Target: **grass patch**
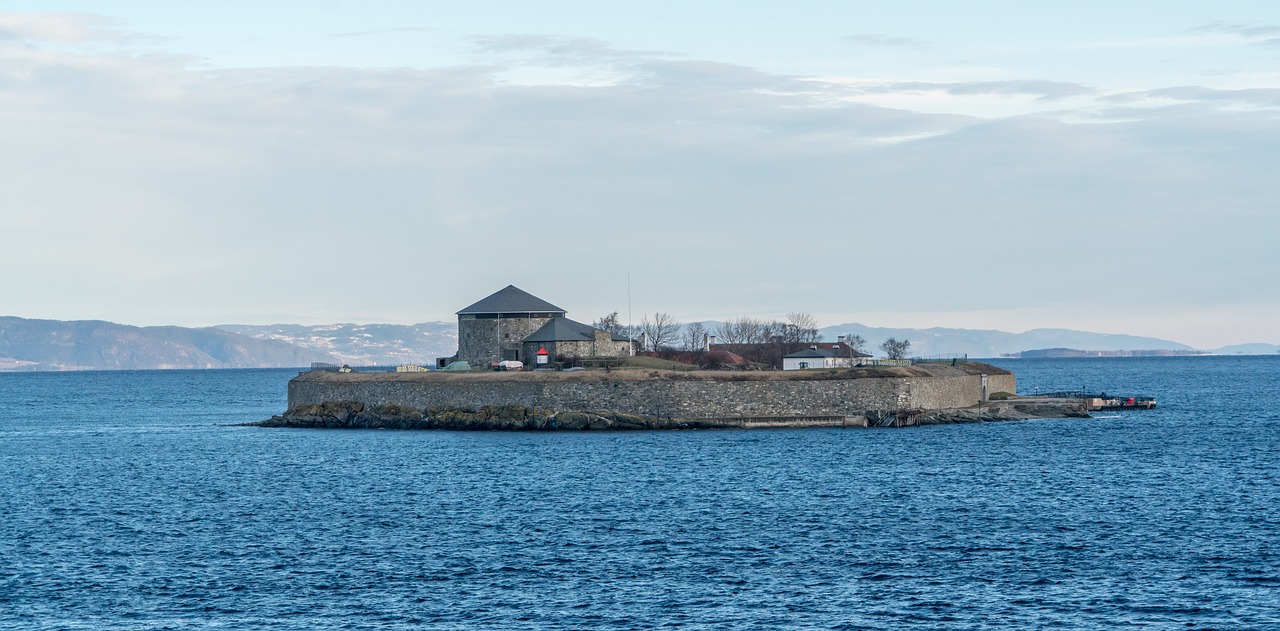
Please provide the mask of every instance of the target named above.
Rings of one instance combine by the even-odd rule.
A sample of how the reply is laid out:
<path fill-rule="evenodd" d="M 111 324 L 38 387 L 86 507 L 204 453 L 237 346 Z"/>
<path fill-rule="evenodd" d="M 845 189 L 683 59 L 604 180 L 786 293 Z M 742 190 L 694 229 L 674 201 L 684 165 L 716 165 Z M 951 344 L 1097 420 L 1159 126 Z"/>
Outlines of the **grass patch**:
<path fill-rule="evenodd" d="M 693 371 L 700 370 L 699 365 L 684 363 L 652 357 L 642 356 L 629 356 L 620 358 L 620 363 L 614 367 L 620 369 L 636 369 L 659 370 L 688 371 Z"/>

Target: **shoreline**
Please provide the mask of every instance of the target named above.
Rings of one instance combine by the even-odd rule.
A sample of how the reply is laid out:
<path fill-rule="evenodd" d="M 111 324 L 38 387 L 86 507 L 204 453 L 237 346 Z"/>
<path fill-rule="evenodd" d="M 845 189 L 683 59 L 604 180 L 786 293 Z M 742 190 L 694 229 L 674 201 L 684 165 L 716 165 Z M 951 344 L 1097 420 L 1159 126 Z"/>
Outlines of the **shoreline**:
<path fill-rule="evenodd" d="M 1017 398 L 1008 400 L 984 402 L 981 407 L 865 413 L 857 415 L 798 415 L 782 417 L 738 417 L 666 418 L 604 410 L 544 410 L 515 405 L 468 408 L 436 408 L 424 410 L 391 404 L 368 406 L 357 401 L 343 401 L 301 406 L 265 420 L 241 425 L 254 427 L 309 429 L 367 429 L 489 431 L 611 431 L 721 429 L 767 429 L 821 427 L 901 427 L 1010 421 L 1044 418 L 1090 418 L 1081 401 L 1072 399 Z"/>

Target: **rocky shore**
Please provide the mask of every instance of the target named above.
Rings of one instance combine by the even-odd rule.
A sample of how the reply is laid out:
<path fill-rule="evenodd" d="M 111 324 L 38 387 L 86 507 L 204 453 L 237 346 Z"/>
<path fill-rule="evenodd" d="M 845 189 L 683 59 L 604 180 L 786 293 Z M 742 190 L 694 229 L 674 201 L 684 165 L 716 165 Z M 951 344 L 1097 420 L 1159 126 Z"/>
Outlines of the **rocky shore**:
<path fill-rule="evenodd" d="M 708 421 L 685 421 L 603 411 L 562 411 L 542 410 L 513 405 L 492 407 L 486 406 L 478 409 L 438 408 L 422 410 L 391 404 L 368 406 L 356 401 L 339 401 L 298 407 L 278 416 L 249 425 L 268 427 L 368 429 L 410 429 L 540 431 L 561 430 L 574 431 L 593 430 L 688 429 L 733 427 L 733 425 Z"/>
<path fill-rule="evenodd" d="M 299 406 L 266 420 L 247 424 L 262 427 L 345 429 L 407 429 L 538 431 L 693 429 L 815 427 L 893 427 L 1050 418 L 1088 418 L 1081 401 L 1064 399 L 1016 399 L 987 402 L 967 408 L 936 410 L 873 411 L 851 416 L 736 417 L 675 419 L 607 411 L 547 410 L 513 405 L 481 407 L 477 409 L 444 407 L 420 409 L 394 404 L 370 406 L 351 400 Z"/>

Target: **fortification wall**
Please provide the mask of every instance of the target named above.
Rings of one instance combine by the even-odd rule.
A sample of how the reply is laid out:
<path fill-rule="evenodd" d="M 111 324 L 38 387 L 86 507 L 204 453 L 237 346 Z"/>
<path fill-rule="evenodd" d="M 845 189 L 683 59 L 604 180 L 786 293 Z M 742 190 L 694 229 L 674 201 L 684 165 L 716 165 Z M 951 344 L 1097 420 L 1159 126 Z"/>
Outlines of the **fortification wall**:
<path fill-rule="evenodd" d="M 394 404 L 419 409 L 438 407 L 471 408 L 508 405 L 563 411 L 601 410 L 673 419 L 835 416 L 858 416 L 870 411 L 883 412 L 916 409 L 936 410 L 968 407 L 978 402 L 982 394 L 981 375 L 780 381 L 759 380 L 743 381 L 724 380 L 580 381 L 564 380 L 542 381 L 519 379 L 473 381 L 424 379 L 416 381 L 344 380 L 336 377 L 309 381 L 304 375 L 289 382 L 288 399 L 290 410 L 298 406 L 349 400 L 371 406 Z M 990 375 L 987 392 L 1017 392 L 1014 375 Z"/>

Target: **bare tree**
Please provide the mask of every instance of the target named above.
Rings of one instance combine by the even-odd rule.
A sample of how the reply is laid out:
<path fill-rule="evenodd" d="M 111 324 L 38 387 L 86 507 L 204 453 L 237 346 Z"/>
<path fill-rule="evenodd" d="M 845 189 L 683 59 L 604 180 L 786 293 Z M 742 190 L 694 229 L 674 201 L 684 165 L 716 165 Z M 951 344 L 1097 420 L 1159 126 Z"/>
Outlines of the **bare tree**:
<path fill-rule="evenodd" d="M 848 334 L 843 336 L 844 342 L 855 351 L 862 353 L 866 353 L 866 340 L 859 335 L 853 334 Z"/>
<path fill-rule="evenodd" d="M 817 326 L 817 321 L 811 314 L 804 312 L 793 312 L 787 314 L 787 323 L 782 326 L 784 332 L 783 336 L 785 341 L 792 344 L 810 344 L 822 341 L 822 336 Z"/>
<path fill-rule="evenodd" d="M 630 338 L 630 332 L 628 327 L 620 323 L 618 312 L 616 311 L 600 318 L 593 323 L 593 326 L 598 329 L 603 330 L 613 335 Z"/>
<path fill-rule="evenodd" d="M 763 324 L 757 343 L 771 343 L 778 344 L 785 343 L 787 338 L 787 324 L 775 320 Z"/>
<path fill-rule="evenodd" d="M 886 340 L 880 347 L 885 353 L 888 359 L 897 360 L 904 359 L 910 350 L 911 343 L 906 339 L 899 341 L 891 337 Z"/>
<path fill-rule="evenodd" d="M 716 327 L 716 334 L 722 344 L 744 344 L 763 343 L 769 341 L 770 324 L 758 319 L 747 317 L 739 317 L 725 322 Z"/>
<path fill-rule="evenodd" d="M 652 321 L 649 316 L 643 317 L 639 330 L 645 334 L 650 350 L 657 351 L 670 347 L 676 340 L 681 326 L 670 313 L 660 312 L 653 314 Z"/>
<path fill-rule="evenodd" d="M 740 318 L 738 319 L 731 319 L 718 324 L 715 328 L 714 332 L 720 344 L 738 344 L 743 343 L 742 331 L 738 321 L 746 318 Z"/>
<path fill-rule="evenodd" d="M 696 322 L 686 326 L 681 337 L 683 350 L 690 351 L 703 351 L 706 338 L 708 332 L 702 324 Z"/>

